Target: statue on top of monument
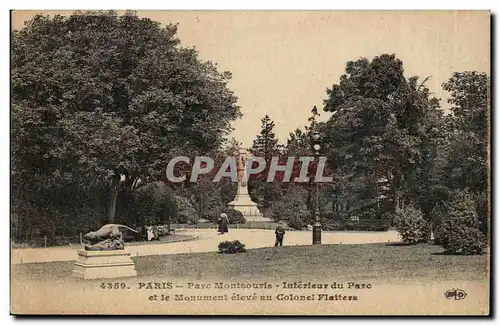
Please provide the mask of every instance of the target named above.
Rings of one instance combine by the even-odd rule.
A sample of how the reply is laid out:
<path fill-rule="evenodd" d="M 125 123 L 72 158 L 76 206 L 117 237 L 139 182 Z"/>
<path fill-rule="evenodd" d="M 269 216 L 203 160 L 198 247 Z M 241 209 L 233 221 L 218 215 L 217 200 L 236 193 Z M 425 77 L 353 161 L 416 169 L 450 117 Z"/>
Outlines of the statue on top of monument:
<path fill-rule="evenodd" d="M 242 187 L 246 186 L 247 177 L 246 176 L 247 150 L 243 148 L 238 149 L 237 158 L 237 174 L 238 182 Z"/>

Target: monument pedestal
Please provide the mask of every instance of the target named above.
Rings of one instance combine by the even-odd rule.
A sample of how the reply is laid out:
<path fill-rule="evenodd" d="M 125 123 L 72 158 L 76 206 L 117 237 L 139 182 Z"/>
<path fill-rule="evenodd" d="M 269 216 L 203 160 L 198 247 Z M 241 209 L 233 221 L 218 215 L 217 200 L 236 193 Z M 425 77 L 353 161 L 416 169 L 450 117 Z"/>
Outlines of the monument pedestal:
<path fill-rule="evenodd" d="M 228 207 L 233 209 L 242 213 L 243 217 L 245 218 L 247 222 L 269 222 L 272 220 L 269 218 L 265 218 L 260 211 L 256 203 L 252 201 L 250 195 L 248 194 L 248 190 L 246 186 L 238 186 L 238 190 L 234 201 L 228 203 Z"/>
<path fill-rule="evenodd" d="M 137 276 L 134 263 L 131 258 L 129 253 L 124 250 L 94 251 L 78 250 L 78 258 L 74 264 L 73 277 L 85 279 L 113 278 Z"/>

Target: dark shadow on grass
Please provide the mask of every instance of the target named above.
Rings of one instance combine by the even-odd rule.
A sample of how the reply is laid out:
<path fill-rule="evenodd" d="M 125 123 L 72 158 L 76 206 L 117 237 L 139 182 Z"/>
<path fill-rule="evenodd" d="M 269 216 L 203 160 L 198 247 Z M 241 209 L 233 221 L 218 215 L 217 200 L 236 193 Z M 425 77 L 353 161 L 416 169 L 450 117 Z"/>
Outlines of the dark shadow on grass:
<path fill-rule="evenodd" d="M 402 242 L 396 242 L 392 243 L 388 243 L 384 246 L 413 246 L 417 244 L 414 244 Z"/>
<path fill-rule="evenodd" d="M 445 251 L 441 251 L 443 252 L 435 252 L 430 254 L 433 255 L 448 255 L 453 256 L 462 255 L 458 253 L 453 253 Z"/>
<path fill-rule="evenodd" d="M 444 251 L 440 252 L 435 252 L 430 254 L 433 255 L 440 255 L 457 256 L 481 256 L 486 254 L 486 252 L 484 252 L 480 254 L 466 254 L 456 253 Z"/>
<path fill-rule="evenodd" d="M 442 246 L 439 244 L 437 244 L 431 241 L 432 242 L 421 242 L 413 244 L 414 243 L 396 242 L 387 243 L 385 246 L 417 246 L 423 244 L 427 244 L 433 246 Z"/>

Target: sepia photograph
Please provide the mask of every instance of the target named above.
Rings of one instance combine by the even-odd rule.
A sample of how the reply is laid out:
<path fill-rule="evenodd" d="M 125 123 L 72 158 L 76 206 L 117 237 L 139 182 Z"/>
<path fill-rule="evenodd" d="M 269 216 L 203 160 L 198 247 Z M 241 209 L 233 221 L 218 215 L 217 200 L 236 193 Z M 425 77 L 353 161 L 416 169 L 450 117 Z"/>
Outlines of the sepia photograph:
<path fill-rule="evenodd" d="M 491 11 L 480 10 L 10 10 L 10 315 L 111 315 L 354 316 L 366 315 L 491 316 L 491 74 Z"/>

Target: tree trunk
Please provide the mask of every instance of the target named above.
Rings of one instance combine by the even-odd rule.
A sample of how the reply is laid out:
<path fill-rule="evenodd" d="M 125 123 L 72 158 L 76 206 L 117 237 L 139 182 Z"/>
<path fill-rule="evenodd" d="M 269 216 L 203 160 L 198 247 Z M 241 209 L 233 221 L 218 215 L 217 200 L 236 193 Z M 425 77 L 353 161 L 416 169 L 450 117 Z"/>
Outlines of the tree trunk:
<path fill-rule="evenodd" d="M 111 183 L 110 194 L 109 192 L 108 213 L 108 223 L 113 223 L 115 219 L 116 207 L 118 192 L 120 181 L 120 176 L 119 174 L 115 174 L 112 179 Z"/>
<path fill-rule="evenodd" d="M 394 191 L 395 213 L 397 214 L 400 211 L 401 207 L 400 197 L 399 192 L 396 188 Z"/>
<path fill-rule="evenodd" d="M 394 221 L 396 216 L 399 212 L 401 207 L 401 202 L 399 187 L 400 182 L 399 181 L 399 177 L 395 175 L 393 179 L 389 179 L 390 189 L 390 195 L 392 196 L 393 204 L 392 208 L 393 214 L 392 218 L 391 219 L 391 225 L 394 226 Z"/>
<path fill-rule="evenodd" d="M 391 190 L 393 195 L 394 205 L 394 213 L 397 214 L 400 210 L 402 208 L 401 203 L 401 192 L 400 194 L 401 182 L 402 178 L 400 175 L 396 174 L 393 179 L 390 183 Z"/>

